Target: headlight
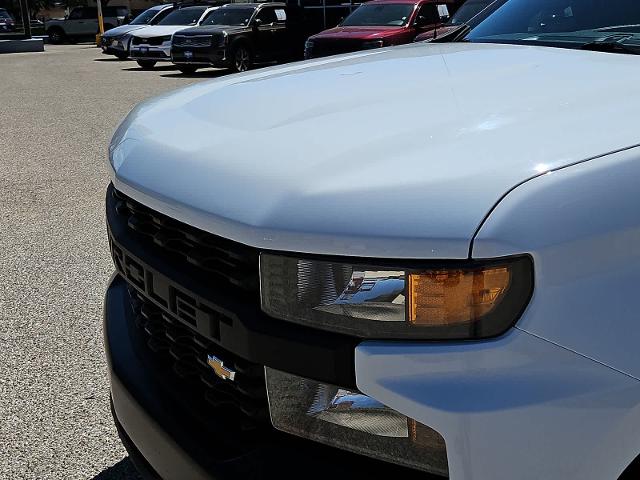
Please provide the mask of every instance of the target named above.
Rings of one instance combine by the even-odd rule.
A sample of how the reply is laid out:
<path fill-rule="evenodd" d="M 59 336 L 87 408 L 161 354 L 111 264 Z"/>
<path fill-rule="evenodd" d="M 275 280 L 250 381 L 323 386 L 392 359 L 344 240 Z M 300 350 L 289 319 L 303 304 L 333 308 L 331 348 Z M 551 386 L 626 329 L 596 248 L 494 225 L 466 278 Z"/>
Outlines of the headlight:
<path fill-rule="evenodd" d="M 171 41 L 172 37 L 172 35 L 165 35 L 167 36 L 162 36 L 161 38 L 163 42 L 163 43 L 167 41 Z"/>
<path fill-rule="evenodd" d="M 442 475 L 448 475 L 446 447 L 443 437 L 434 430 L 400 413 L 361 393 L 299 377 L 266 367 L 265 375 L 271 420 L 276 429 L 339 448 L 406 466 Z"/>
<path fill-rule="evenodd" d="M 398 339 L 406 338 L 425 339 L 477 339 L 498 336 L 510 328 L 518 319 L 529 301 L 533 287 L 533 270 L 530 258 L 525 256 L 492 261 L 445 262 L 407 267 L 405 262 L 394 265 L 387 262 L 380 265 L 341 263 L 266 254 L 261 254 L 260 259 L 262 310 L 273 317 L 322 329 L 354 335 L 363 338 Z"/>
<path fill-rule="evenodd" d="M 370 49 L 379 48 L 384 46 L 384 41 L 382 40 L 374 40 L 370 41 L 367 41 L 363 42 L 362 47 L 364 49 Z"/>
<path fill-rule="evenodd" d="M 310 40 L 310 39 L 305 42 L 305 49 L 312 49 L 314 45 L 314 44 L 313 40 Z"/>
<path fill-rule="evenodd" d="M 227 43 L 228 36 L 226 32 L 221 33 L 223 34 L 216 34 L 212 35 L 211 44 L 214 47 L 224 47 Z"/>

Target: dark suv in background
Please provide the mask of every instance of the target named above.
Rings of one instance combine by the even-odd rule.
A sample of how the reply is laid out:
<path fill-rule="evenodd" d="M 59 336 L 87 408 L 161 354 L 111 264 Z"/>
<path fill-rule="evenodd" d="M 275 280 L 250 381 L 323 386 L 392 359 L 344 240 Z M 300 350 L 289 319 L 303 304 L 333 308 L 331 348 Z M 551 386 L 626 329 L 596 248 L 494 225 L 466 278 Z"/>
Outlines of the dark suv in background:
<path fill-rule="evenodd" d="M 212 13 L 200 26 L 182 30 L 173 36 L 171 49 L 172 61 L 184 73 L 193 73 L 199 68 L 209 66 L 230 68 L 235 71 L 246 71 L 256 63 L 279 62 L 302 58 L 304 40 L 306 33 L 301 9 L 281 3 L 270 2 L 262 3 L 227 4 Z"/>

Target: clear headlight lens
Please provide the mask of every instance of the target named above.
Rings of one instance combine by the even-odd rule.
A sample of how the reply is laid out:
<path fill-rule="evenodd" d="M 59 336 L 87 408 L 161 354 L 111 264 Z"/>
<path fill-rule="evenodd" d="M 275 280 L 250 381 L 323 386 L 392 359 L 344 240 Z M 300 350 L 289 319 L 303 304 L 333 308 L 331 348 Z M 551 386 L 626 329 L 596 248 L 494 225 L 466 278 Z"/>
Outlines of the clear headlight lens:
<path fill-rule="evenodd" d="M 353 391 L 267 368 L 265 374 L 271 419 L 273 426 L 282 431 L 343 449 L 394 463 L 443 475 L 448 473 L 445 441 L 441 435 L 432 429 L 404 415 L 357 391 Z"/>
<path fill-rule="evenodd" d="M 349 264 L 310 259 L 303 259 L 262 253 L 260 260 L 262 309 L 268 314 L 274 317 L 323 329 L 345 333 L 365 338 L 397 339 L 408 338 L 433 339 L 477 339 L 501 335 L 517 321 L 527 304 L 532 293 L 533 283 L 532 263 L 528 256 L 485 262 L 452 262 L 419 268 Z"/>

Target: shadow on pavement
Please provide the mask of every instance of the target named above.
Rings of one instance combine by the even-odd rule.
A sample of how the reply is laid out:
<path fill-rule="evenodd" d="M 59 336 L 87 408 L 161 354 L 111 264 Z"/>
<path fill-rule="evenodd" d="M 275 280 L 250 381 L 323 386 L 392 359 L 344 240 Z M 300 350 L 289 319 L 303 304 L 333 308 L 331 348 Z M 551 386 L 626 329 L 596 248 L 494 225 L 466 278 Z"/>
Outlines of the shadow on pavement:
<path fill-rule="evenodd" d="M 135 468 L 129 458 L 126 457 L 114 465 L 104 470 L 90 480 L 141 480 Z"/>
<path fill-rule="evenodd" d="M 111 57 L 97 58 L 92 61 L 99 62 L 115 62 L 113 63 L 121 62 L 130 61 L 129 59 L 123 60 L 121 60 L 119 59 L 114 56 L 115 57 Z"/>
<path fill-rule="evenodd" d="M 220 69 L 218 70 L 206 70 L 198 71 L 192 74 L 187 74 L 179 72 L 172 73 L 160 75 L 163 77 L 166 78 L 215 78 L 229 74 L 232 71 L 224 69 Z"/>
<path fill-rule="evenodd" d="M 147 69 L 140 67 L 123 68 L 122 70 L 125 71 L 143 72 L 164 71 L 172 71 L 177 69 L 175 66 L 171 65 L 169 66 L 165 66 L 155 67 L 148 69 Z"/>

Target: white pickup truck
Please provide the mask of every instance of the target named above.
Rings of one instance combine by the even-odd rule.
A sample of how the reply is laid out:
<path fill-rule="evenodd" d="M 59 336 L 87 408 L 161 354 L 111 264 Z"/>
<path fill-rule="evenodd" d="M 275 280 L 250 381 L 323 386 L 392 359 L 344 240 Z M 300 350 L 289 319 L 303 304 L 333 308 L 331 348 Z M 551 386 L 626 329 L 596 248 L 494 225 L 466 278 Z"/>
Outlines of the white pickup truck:
<path fill-rule="evenodd" d="M 455 480 L 637 480 L 640 476 L 640 325 L 637 301 L 640 283 L 640 137 L 640 2 L 636 0 L 498 0 L 485 12 L 430 43 L 376 49 L 231 75 L 189 86 L 138 105 L 116 131 L 109 149 L 111 182 L 106 199 L 107 228 L 115 271 L 105 298 L 105 330 L 114 414 L 120 435 L 133 461 L 164 479 L 305 478 L 433 479 L 425 471 Z"/>
<path fill-rule="evenodd" d="M 45 30 L 49 38 L 49 41 L 54 44 L 94 37 L 99 32 L 97 7 L 90 7 L 83 6 L 73 8 L 69 14 L 65 18 L 59 19 L 52 19 L 45 22 Z M 118 26 L 126 22 L 129 15 L 129 9 L 126 7 L 119 6 L 115 7 L 104 7 L 103 11 L 104 25 L 105 31 Z"/>

